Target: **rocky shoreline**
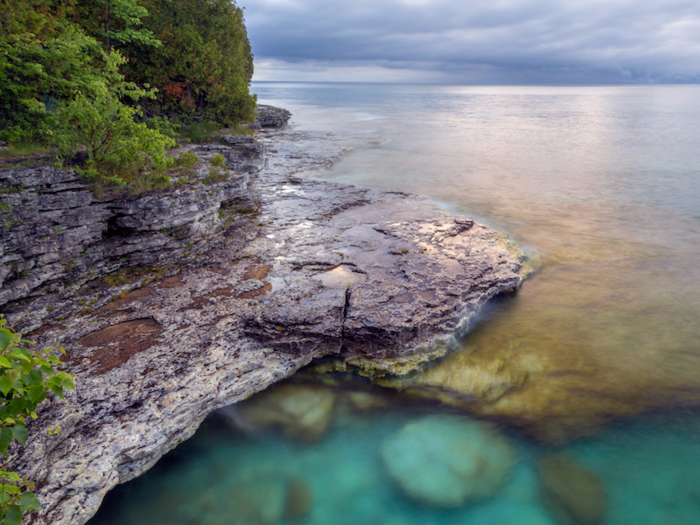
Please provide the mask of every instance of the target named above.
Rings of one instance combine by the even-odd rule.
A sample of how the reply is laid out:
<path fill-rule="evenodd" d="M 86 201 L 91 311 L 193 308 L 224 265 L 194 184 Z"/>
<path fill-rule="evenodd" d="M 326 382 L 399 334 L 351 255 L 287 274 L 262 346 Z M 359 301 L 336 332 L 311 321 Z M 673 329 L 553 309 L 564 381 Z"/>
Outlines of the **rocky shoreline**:
<path fill-rule="evenodd" d="M 2 308 L 14 323 L 34 330 L 34 337 L 42 347 L 60 341 L 67 352 L 67 370 L 76 375 L 77 390 L 65 400 L 46 403 L 30 429 L 31 439 L 13 458 L 13 468 L 36 483 L 43 510 L 31 519 L 36 524 L 83 524 L 94 514 L 107 491 L 149 469 L 162 455 L 192 435 L 208 412 L 244 399 L 322 356 L 331 355 L 367 374 L 404 373 L 447 351 L 480 308 L 494 295 L 516 289 L 522 281 L 519 253 L 503 236 L 466 217 L 449 215 L 416 195 L 380 192 L 312 178 L 346 151 L 347 143 L 333 135 L 272 128 L 278 121 L 251 137 L 225 136 L 217 143 L 187 147 L 199 156 L 202 167 L 187 184 L 138 197 L 95 199 L 70 171 L 41 168 L 0 172 L 0 186 L 16 189 L 0 196 L 22 221 L 3 230 Z M 206 181 L 206 164 L 216 152 L 225 156 L 226 181 Z M 70 201 L 75 205 L 60 210 L 59 203 Z M 46 434 L 60 426 L 58 435 Z"/>

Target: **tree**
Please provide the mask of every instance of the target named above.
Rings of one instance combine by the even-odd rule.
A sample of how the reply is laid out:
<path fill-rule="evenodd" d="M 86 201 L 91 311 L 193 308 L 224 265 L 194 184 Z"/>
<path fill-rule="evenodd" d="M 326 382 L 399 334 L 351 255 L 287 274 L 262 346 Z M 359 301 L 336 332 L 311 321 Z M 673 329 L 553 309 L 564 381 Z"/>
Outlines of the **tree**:
<path fill-rule="evenodd" d="M 147 116 L 183 117 L 187 120 L 213 120 L 223 125 L 252 121 L 257 98 L 248 92 L 253 73 L 253 57 L 244 22 L 243 10 L 230 0 L 144 0 L 143 4 L 151 14 L 144 21 L 144 28 L 152 31 L 164 45 L 157 49 L 145 49 L 142 43 L 134 41 L 124 45 L 122 51 L 130 59 L 124 70 L 127 78 L 139 84 L 149 84 L 159 89 L 155 104 L 148 101 L 142 105 Z"/>
<path fill-rule="evenodd" d="M 104 77 L 96 80 L 82 92 L 77 92 L 73 99 L 60 106 L 53 120 L 51 143 L 59 147 L 59 155 L 69 158 L 78 147 L 85 147 L 89 160 L 78 170 L 89 179 L 105 184 L 125 185 L 138 173 L 145 170 L 146 176 L 153 175 L 154 168 L 165 168 L 169 162 L 166 150 L 175 146 L 175 140 L 141 122 L 136 122 L 134 118 L 142 115 L 140 108 L 121 103 L 123 99 L 137 100 L 146 97 L 155 97 L 155 92 L 137 87 L 134 83 L 126 82 L 117 69 L 126 62 L 119 52 L 114 52 L 107 56 Z"/>
<path fill-rule="evenodd" d="M 66 18 L 68 13 L 72 11 L 71 3 L 58 0 L 0 0 L 0 104 L 0 138 L 12 142 L 20 142 L 24 140 L 40 140 L 46 136 L 46 116 L 62 100 L 83 89 L 100 76 L 99 65 L 95 63 L 101 52 L 99 44 Z"/>
<path fill-rule="evenodd" d="M 136 43 L 145 47 L 161 47 L 162 43 L 154 37 L 153 31 L 143 27 L 144 21 L 149 15 L 148 10 L 137 0 L 83 0 L 77 4 L 73 18 L 75 22 L 81 25 L 88 34 L 98 39 L 102 44 L 105 50 L 109 52 L 113 48 L 119 49 L 124 45 Z"/>

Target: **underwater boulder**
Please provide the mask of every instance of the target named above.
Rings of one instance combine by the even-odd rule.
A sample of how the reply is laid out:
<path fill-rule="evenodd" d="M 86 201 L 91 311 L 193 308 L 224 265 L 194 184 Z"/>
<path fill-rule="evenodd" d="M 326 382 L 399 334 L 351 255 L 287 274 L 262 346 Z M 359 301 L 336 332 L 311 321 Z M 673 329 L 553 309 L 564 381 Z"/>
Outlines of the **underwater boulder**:
<path fill-rule="evenodd" d="M 287 383 L 270 389 L 254 397 L 241 405 L 241 414 L 250 425 L 261 430 L 279 429 L 289 438 L 308 443 L 317 441 L 326 432 L 333 420 L 336 394 L 330 389 L 315 385 L 306 385 Z"/>
<path fill-rule="evenodd" d="M 284 514 L 284 518 L 289 521 L 293 521 L 302 519 L 310 512 L 312 505 L 312 495 L 311 488 L 307 482 L 297 479 L 292 479 L 288 484 L 287 489 Z"/>
<path fill-rule="evenodd" d="M 390 404 L 388 399 L 379 395 L 362 391 L 351 391 L 345 393 L 345 398 L 353 409 L 360 412 L 378 410 L 385 410 Z"/>
<path fill-rule="evenodd" d="M 278 523 L 282 517 L 285 506 L 286 488 L 284 482 L 277 480 L 272 480 L 265 482 L 249 483 L 238 485 L 228 492 L 224 509 L 227 520 L 227 525 L 272 525 Z"/>
<path fill-rule="evenodd" d="M 407 495 L 423 503 L 448 508 L 458 507 L 467 501 L 486 497 L 496 492 L 506 480 L 514 464 L 517 455 L 505 437 L 501 435 L 489 424 L 457 416 L 435 415 L 408 423 L 383 443 L 381 450 L 382 459 L 391 477 Z"/>
<path fill-rule="evenodd" d="M 607 498 L 605 488 L 599 477 L 594 473 L 573 460 L 561 455 L 549 455 L 539 460 L 537 464 L 537 470 L 544 499 L 549 506 L 553 514 L 565 525 L 595 525 L 602 522 L 607 508 Z"/>

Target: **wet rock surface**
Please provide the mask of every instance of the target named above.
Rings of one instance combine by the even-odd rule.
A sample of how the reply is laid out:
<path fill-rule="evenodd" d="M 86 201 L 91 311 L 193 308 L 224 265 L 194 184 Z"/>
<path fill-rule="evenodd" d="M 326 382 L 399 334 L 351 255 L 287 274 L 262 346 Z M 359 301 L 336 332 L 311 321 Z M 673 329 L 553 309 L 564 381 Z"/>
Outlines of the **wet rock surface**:
<path fill-rule="evenodd" d="M 52 291 L 62 312 L 90 305 L 71 316 L 48 312 L 45 301 L 48 282 L 62 283 L 66 275 L 57 274 L 33 288 L 13 315 L 33 328 L 36 324 L 30 318 L 38 312 L 45 323 L 33 336 L 43 346 L 60 340 L 67 352 L 67 370 L 76 375 L 77 389 L 63 402 L 55 400 L 42 406 L 26 446 L 13 459 L 13 467 L 35 482 L 43 510 L 31 520 L 37 524 L 83 524 L 93 515 L 106 492 L 117 484 L 133 479 L 154 464 L 162 455 L 193 434 L 207 413 L 246 398 L 321 356 L 331 354 L 370 370 L 381 370 L 387 361 L 394 370 L 409 369 L 456 343 L 454 337 L 489 298 L 520 285 L 519 263 L 502 236 L 464 217 L 450 216 L 415 195 L 379 192 L 310 178 L 347 151 L 348 141 L 332 135 L 283 130 L 268 132 L 243 148 L 236 141 L 198 146 L 199 158 L 222 152 L 231 171 L 229 181 L 240 180 L 237 197 L 224 186 L 214 184 L 171 190 L 173 203 L 181 190 L 198 192 L 189 205 L 191 226 L 211 224 L 195 241 L 207 244 L 198 249 L 191 239 L 174 251 L 143 244 L 134 253 L 170 262 L 165 273 L 132 273 L 105 289 L 104 279 L 86 277 L 82 287 Z M 161 194 L 143 196 L 143 205 L 119 203 L 119 221 L 138 239 L 158 239 L 151 208 L 161 206 L 174 227 L 181 214 L 171 213 Z M 96 219 L 90 222 L 96 244 L 109 240 Z M 117 205 L 95 200 L 94 209 L 106 214 Z M 29 240 L 13 243 L 15 254 L 32 245 Z M 261 165 L 263 149 L 267 168 L 256 175 L 254 168 Z M 82 250 L 80 242 L 66 249 Z M 59 435 L 46 433 L 60 426 Z M 196 197 L 208 204 L 201 209 Z"/>

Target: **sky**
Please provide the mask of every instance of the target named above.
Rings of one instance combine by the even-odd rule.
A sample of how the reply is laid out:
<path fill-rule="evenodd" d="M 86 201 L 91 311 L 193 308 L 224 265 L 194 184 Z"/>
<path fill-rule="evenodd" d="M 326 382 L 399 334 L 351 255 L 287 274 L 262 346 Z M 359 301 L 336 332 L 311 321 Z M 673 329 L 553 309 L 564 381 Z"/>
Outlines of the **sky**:
<path fill-rule="evenodd" d="M 246 23 L 255 58 L 255 81 L 425 82 L 467 84 L 606 84 L 629 83 L 700 83 L 700 0 L 284 0 L 238 0 L 238 5 L 245 8 Z"/>

